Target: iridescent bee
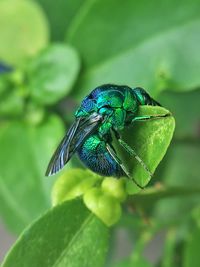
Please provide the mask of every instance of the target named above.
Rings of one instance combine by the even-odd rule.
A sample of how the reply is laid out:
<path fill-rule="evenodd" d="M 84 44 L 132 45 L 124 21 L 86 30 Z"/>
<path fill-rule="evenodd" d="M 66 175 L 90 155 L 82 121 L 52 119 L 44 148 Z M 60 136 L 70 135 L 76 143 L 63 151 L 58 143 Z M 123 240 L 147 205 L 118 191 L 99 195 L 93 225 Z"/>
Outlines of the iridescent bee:
<path fill-rule="evenodd" d="M 104 176 L 112 176 L 117 177 L 126 176 L 130 178 L 141 188 L 142 188 L 136 181 L 131 178 L 129 172 L 122 161 L 118 156 L 112 144 L 112 134 L 115 135 L 120 145 L 129 153 L 135 157 L 150 175 L 152 175 L 148 168 L 142 160 L 129 145 L 124 142 L 120 136 L 119 131 L 137 121 L 142 121 L 154 118 L 163 117 L 158 115 L 142 116 L 136 116 L 140 105 L 145 105 L 160 106 L 160 104 L 150 97 L 148 93 L 143 88 L 135 88 L 133 89 L 127 86 L 122 86 L 110 84 L 106 84 L 96 88 L 88 95 L 84 99 L 75 114 L 75 120 L 69 130 L 66 134 L 53 155 L 47 169 L 46 174 L 47 176 L 52 175 L 60 171 L 76 151 L 81 161 L 90 169 L 94 172 Z"/>

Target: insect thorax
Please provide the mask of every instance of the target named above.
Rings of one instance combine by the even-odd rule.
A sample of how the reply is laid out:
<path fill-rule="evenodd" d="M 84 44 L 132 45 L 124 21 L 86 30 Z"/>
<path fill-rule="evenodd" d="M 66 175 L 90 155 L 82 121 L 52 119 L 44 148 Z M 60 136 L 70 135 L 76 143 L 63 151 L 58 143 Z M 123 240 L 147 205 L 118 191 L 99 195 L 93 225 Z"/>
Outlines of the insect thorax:
<path fill-rule="evenodd" d="M 137 112 L 139 104 L 135 94 L 131 88 L 127 86 L 107 85 L 102 86 L 98 87 L 92 91 L 89 95 L 85 97 L 76 113 L 76 117 L 83 116 L 88 116 L 92 113 L 95 112 L 101 115 L 105 119 L 101 126 L 100 132 L 107 132 L 112 126 L 116 129 L 122 129 L 130 120 L 130 115 L 134 115 Z"/>

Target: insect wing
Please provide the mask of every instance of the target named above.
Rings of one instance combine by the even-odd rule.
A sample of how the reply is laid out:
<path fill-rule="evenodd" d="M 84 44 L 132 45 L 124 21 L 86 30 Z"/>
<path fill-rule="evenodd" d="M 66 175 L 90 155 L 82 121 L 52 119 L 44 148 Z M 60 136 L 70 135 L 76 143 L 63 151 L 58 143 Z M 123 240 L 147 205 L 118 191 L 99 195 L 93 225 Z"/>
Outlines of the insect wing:
<path fill-rule="evenodd" d="M 73 138 L 79 123 L 81 122 L 78 120 L 76 120 L 72 125 L 67 133 L 62 140 L 58 146 L 51 159 L 48 165 L 45 175 L 48 176 L 52 175 L 56 173 L 65 165 L 64 162 L 64 154 L 65 150 L 67 150 L 71 141 Z"/>
<path fill-rule="evenodd" d="M 94 132 L 100 123 L 101 121 L 101 116 L 97 114 L 94 114 L 87 118 L 85 118 L 81 117 L 76 119 L 76 120 L 72 125 L 67 133 L 57 148 L 52 157 L 49 164 L 46 172 L 45 175 L 48 176 L 55 174 L 63 168 L 65 164 L 69 161 L 72 156 L 82 144 L 87 136 Z"/>

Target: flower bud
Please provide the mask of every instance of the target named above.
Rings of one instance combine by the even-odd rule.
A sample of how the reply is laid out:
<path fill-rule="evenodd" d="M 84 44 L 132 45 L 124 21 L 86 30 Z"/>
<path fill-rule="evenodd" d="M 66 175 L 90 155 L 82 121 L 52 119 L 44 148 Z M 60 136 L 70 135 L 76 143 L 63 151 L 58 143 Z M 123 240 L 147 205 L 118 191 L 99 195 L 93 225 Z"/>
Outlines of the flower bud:
<path fill-rule="evenodd" d="M 125 179 L 121 178 L 122 179 L 117 179 L 113 177 L 109 177 L 104 179 L 101 185 L 104 192 L 105 192 L 112 196 L 121 202 L 122 202 L 126 199 L 127 193 L 126 195 L 125 183 Z"/>
<path fill-rule="evenodd" d="M 86 192 L 86 193 L 83 198 L 85 205 L 99 218 L 108 226 L 110 226 L 114 224 L 120 219 L 121 213 L 121 206 L 118 200 L 114 197 L 105 193 L 102 189 L 103 188 L 93 188 Z"/>
<path fill-rule="evenodd" d="M 98 179 L 98 175 L 92 175 L 91 171 L 79 169 L 78 168 L 76 169 L 70 169 L 63 173 L 56 181 L 53 188 L 52 193 L 52 202 L 54 206 L 66 200 L 69 200 L 77 197 L 82 195 L 83 194 L 90 188 L 95 184 Z"/>

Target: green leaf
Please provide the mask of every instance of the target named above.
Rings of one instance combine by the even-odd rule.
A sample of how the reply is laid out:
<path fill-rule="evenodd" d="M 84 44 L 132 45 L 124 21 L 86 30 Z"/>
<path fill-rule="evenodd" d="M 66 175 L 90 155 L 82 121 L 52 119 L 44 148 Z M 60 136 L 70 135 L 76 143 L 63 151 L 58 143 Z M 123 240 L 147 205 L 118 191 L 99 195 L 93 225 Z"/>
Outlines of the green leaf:
<path fill-rule="evenodd" d="M 173 134 L 175 126 L 175 122 L 173 116 L 169 116 L 161 118 L 147 121 L 140 122 L 136 122 L 125 129 L 121 132 L 122 138 L 137 154 L 143 161 L 152 173 L 153 173 L 160 162 L 164 156 L 171 141 Z M 115 145 L 121 158 L 125 164 L 126 163 L 127 167 L 135 180 L 142 186 L 147 185 L 151 178 L 149 174 L 135 158 L 134 156 L 130 156 L 127 152 L 116 144 Z M 137 116 L 152 115 L 160 114 L 159 115 L 169 114 L 169 111 L 159 106 L 156 107 L 146 106 L 141 107 Z M 128 191 L 131 194 L 138 191 L 137 186 L 131 181 L 127 179 Z"/>
<path fill-rule="evenodd" d="M 26 58 L 31 57 L 44 47 L 45 47 L 48 41 L 48 27 L 46 18 L 39 6 L 33 1 L 27 0 L 0 0 L 0 30 L 1 34 L 0 51 L 0 60 L 16 65 L 18 65 L 23 62 L 24 62 Z"/>
<path fill-rule="evenodd" d="M 76 52 L 72 47 L 64 45 L 59 44 L 48 47 L 44 50 L 35 58 L 30 62 L 29 69 L 29 87 L 30 93 L 33 98 L 40 103 L 47 104 L 51 104 L 56 102 L 69 93 L 77 77 L 79 71 L 80 65 L 79 58 Z"/>
<path fill-rule="evenodd" d="M 199 229 L 200 227 L 200 205 L 196 205 L 198 206 L 194 208 L 192 212 L 192 218 L 193 218 L 195 222 Z"/>
<path fill-rule="evenodd" d="M 78 12 L 81 8 L 84 2 L 83 0 L 69 0 L 65 1 L 61 0 L 54 1 L 44 0 L 37 0 L 38 4 L 39 2 L 43 8 L 46 15 L 48 17 L 51 30 L 51 38 L 55 41 L 61 41 L 65 38 L 66 29 L 69 27 L 70 23 L 74 16 L 78 16 Z"/>
<path fill-rule="evenodd" d="M 39 105 L 33 101 L 29 101 L 31 102 L 26 103 L 26 111 L 24 115 L 25 121 L 27 121 L 27 123 L 34 125 L 40 124 L 44 119 L 46 114 L 45 112 L 45 108 L 41 105 L 39 103 Z"/>
<path fill-rule="evenodd" d="M 179 90 L 188 90 L 193 89 L 200 85 L 200 78 L 199 74 L 200 64 L 199 50 L 200 36 L 200 21 L 199 17 L 200 7 L 200 0 L 195 0 L 191 2 L 187 0 L 181 2 L 172 0 L 159 1 L 154 0 L 147 3 L 145 0 L 137 1 L 127 0 L 122 4 L 120 0 L 99 0 L 95 1 L 86 1 L 84 6 L 79 12 L 79 16 L 74 18 L 67 33 L 67 41 L 78 49 L 82 58 L 85 67 L 80 82 L 74 95 L 81 97 L 100 84 L 110 83 L 125 84 L 132 86 L 141 86 L 148 89 L 151 93 L 155 94 L 164 89 L 169 88 Z"/>
<path fill-rule="evenodd" d="M 23 114 L 24 109 L 24 103 L 23 99 L 15 87 L 12 91 L 12 88 L 10 91 L 12 92 L 5 93 L 3 97 L 1 97 L 0 102 L 0 115 L 3 116 L 8 116 L 15 117 Z"/>
<path fill-rule="evenodd" d="M 163 174 L 163 178 L 166 184 L 172 186 L 183 186 L 183 185 L 187 187 L 196 186 L 199 184 L 199 167 L 200 147 L 200 143 L 193 144 L 191 143 L 179 143 L 177 142 L 172 145 L 169 151 L 167 161 L 167 168 Z M 187 162 L 187 164 L 183 164 L 183 162 Z"/>
<path fill-rule="evenodd" d="M 200 241 L 200 229 L 195 229 L 191 234 L 187 240 L 185 246 L 184 254 L 183 259 L 183 267 L 199 267 L 200 257 L 199 251 Z"/>
<path fill-rule="evenodd" d="M 177 241 L 177 234 L 176 229 L 172 229 L 174 228 L 171 229 L 170 228 L 166 234 L 165 242 L 164 246 L 164 250 L 162 258 L 162 262 L 161 267 L 174 267 L 176 266 L 175 261 L 175 256 Z"/>
<path fill-rule="evenodd" d="M 178 138 L 198 138 L 199 132 L 200 119 L 199 108 L 200 91 L 198 88 L 198 90 L 187 92 L 173 92 L 169 91 L 163 92 L 159 95 L 159 102 L 164 106 L 168 108 L 173 114 L 176 119 L 176 123 L 175 136 Z"/>
<path fill-rule="evenodd" d="M 132 259 L 127 259 L 113 265 L 111 266 L 114 267 L 131 267 L 135 266 L 140 267 L 152 267 L 152 264 L 151 264 L 141 257 L 139 258 L 137 258 L 139 259 L 134 261 L 134 263 Z"/>
<path fill-rule="evenodd" d="M 155 235 L 155 231 L 154 226 L 153 228 L 151 224 L 151 227 L 146 228 L 146 230 L 142 232 L 141 231 L 139 237 L 134 243 L 134 249 L 130 256 L 126 259 L 119 263 L 113 266 L 116 267 L 130 267 L 134 266 L 141 267 L 150 267 L 153 265 L 147 260 L 146 260 L 144 256 L 144 252 L 145 248 L 150 241 L 153 237 Z"/>
<path fill-rule="evenodd" d="M 80 200 L 74 200 L 70 202 L 65 202 L 61 205 L 57 206 L 48 212 L 23 233 L 14 246 L 6 258 L 2 266 L 3 267 L 28 267 L 36 267 L 40 266 L 51 267 L 102 267 L 104 262 L 108 244 L 108 230 L 103 223 L 90 213 Z"/>
<path fill-rule="evenodd" d="M 0 96 L 2 97 L 8 89 L 9 85 L 9 77 L 10 73 L 1 73 L 0 76 Z"/>
<path fill-rule="evenodd" d="M 5 223 L 13 232 L 18 233 L 29 223 L 50 206 L 50 194 L 52 183 L 55 178 L 44 178 L 44 174 L 51 155 L 56 146 L 58 141 L 64 134 L 63 124 L 57 117 L 53 116 L 41 125 L 36 126 L 28 125 L 21 122 L 1 122 L 0 141 L 1 152 L 0 155 L 0 201 L 1 205 L 0 210 L 1 216 Z"/>

